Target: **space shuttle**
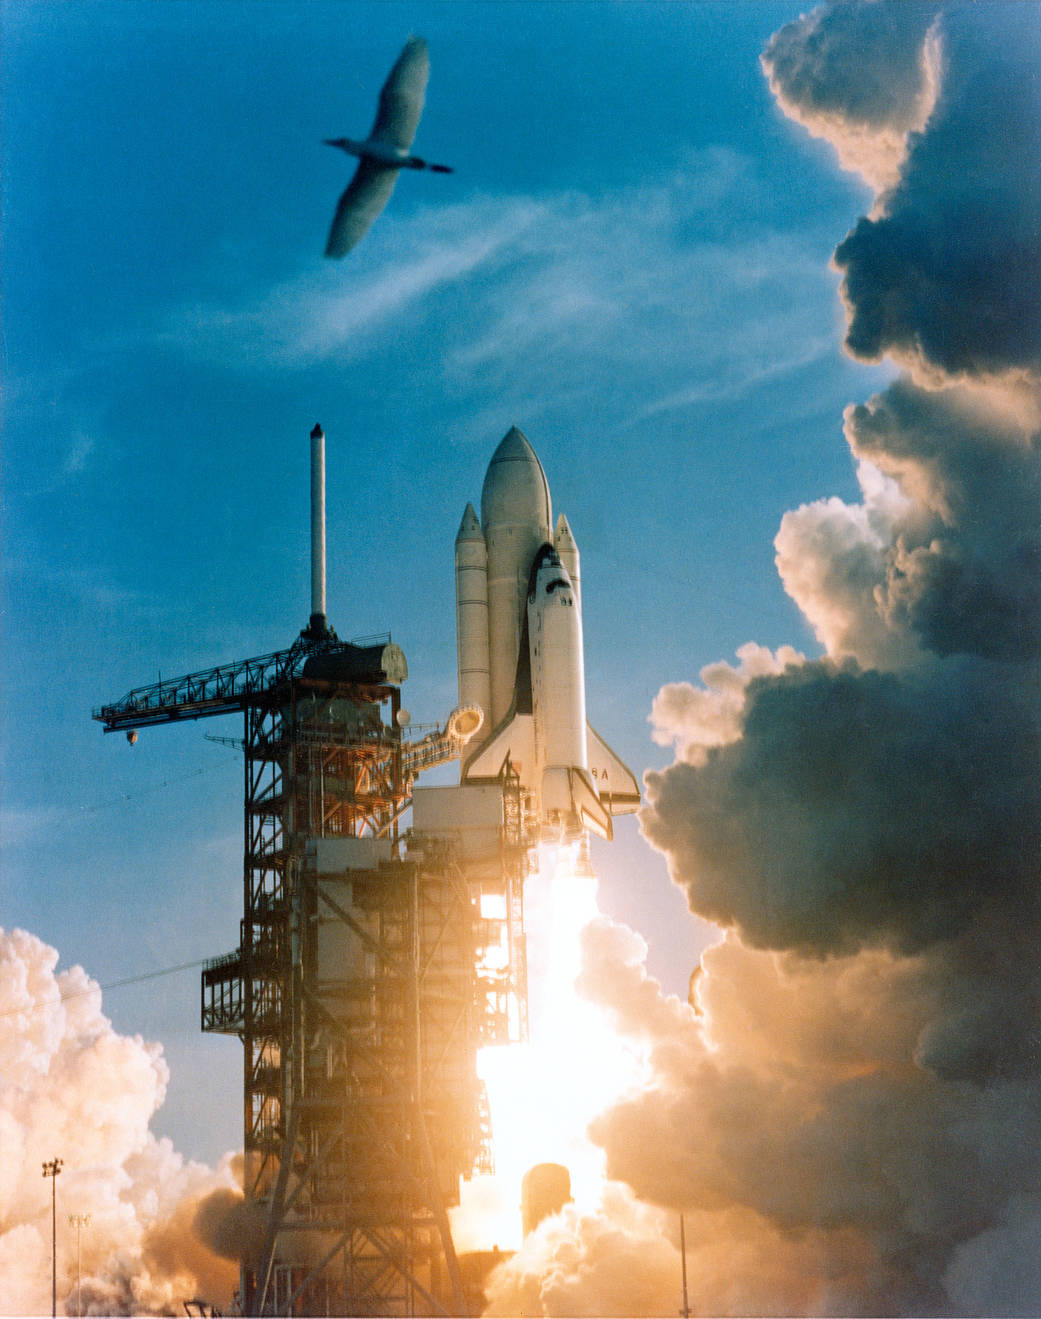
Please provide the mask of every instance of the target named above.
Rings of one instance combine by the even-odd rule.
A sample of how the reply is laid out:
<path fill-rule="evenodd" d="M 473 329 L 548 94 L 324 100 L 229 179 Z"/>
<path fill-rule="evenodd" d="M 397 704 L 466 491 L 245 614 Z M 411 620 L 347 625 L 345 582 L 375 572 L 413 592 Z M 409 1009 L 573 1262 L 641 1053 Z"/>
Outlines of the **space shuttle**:
<path fill-rule="evenodd" d="M 578 547 L 563 513 L 553 527 L 549 487 L 542 465 L 525 435 L 515 427 L 508 432 L 491 458 L 482 489 L 480 518 L 468 503 L 455 544 L 459 708 L 483 712 L 479 732 L 461 753 L 461 782 L 472 783 L 497 779 L 508 763 L 534 801 L 543 839 L 567 842 L 584 839 L 590 831 L 610 840 L 613 816 L 635 812 L 641 800 L 638 785 L 630 770 L 587 722 Z"/>

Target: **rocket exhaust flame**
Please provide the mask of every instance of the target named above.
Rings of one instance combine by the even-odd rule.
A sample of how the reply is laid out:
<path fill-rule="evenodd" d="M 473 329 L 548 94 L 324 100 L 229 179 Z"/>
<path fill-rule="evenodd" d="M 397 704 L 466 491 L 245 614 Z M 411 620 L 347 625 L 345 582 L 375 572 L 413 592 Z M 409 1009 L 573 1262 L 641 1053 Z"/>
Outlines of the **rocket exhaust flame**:
<path fill-rule="evenodd" d="M 521 1181 L 531 1166 L 547 1162 L 563 1164 L 571 1173 L 572 1199 L 580 1211 L 595 1211 L 605 1192 L 604 1152 L 590 1141 L 586 1128 L 604 1105 L 620 1099 L 645 1079 L 643 1052 L 639 1042 L 625 1041 L 614 1031 L 605 1013 L 576 992 L 575 983 L 582 969 L 582 931 L 600 918 L 595 875 L 581 872 L 580 845 L 540 847 L 538 871 L 526 882 L 525 901 L 529 973 L 530 1044 L 485 1048 L 478 1063 L 488 1091 L 495 1150 L 496 1176 L 464 1183 L 462 1203 L 453 1220 L 453 1230 L 460 1249 L 517 1248 L 520 1244 Z"/>
<path fill-rule="evenodd" d="M 462 783 L 495 780 L 509 763 L 534 807 L 542 843 L 539 872 L 524 885 L 531 1044 L 484 1050 L 479 1064 L 491 1107 L 497 1174 L 464 1187 L 462 1203 L 454 1216 L 454 1231 L 462 1248 L 519 1245 L 521 1180 L 530 1167 L 550 1161 L 569 1168 L 575 1205 L 595 1208 L 604 1191 L 604 1157 L 587 1139 L 586 1126 L 602 1104 L 621 1095 L 639 1076 L 638 1048 L 620 1047 L 602 1014 L 575 994 L 582 930 L 598 916 L 595 879 L 589 855 L 588 831 L 611 838 L 613 815 L 635 811 L 641 798 L 634 776 L 587 723 L 578 547 L 563 515 L 553 529 L 547 476 L 526 437 L 514 426 L 492 456 L 482 490 L 481 519 L 468 504 L 456 539 L 456 594 L 460 706 L 484 711 L 484 728 L 462 752 Z"/>

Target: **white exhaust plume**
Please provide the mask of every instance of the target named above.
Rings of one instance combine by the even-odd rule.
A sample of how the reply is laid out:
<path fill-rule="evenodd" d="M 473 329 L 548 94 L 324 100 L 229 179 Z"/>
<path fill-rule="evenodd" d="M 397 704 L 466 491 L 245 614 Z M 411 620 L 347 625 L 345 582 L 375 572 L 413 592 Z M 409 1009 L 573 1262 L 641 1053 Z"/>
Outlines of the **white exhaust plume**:
<path fill-rule="evenodd" d="M 233 1245 L 220 1236 L 220 1225 L 242 1200 L 231 1155 L 215 1170 L 184 1160 L 166 1139 L 157 1139 L 149 1130 L 150 1119 L 163 1101 L 169 1073 L 159 1045 L 117 1034 L 101 1010 L 101 989 L 79 966 L 56 975 L 58 952 L 24 930 L 0 931 L 0 1225 L 0 1314 L 49 1314 L 51 1303 L 51 1187 L 41 1177 L 41 1163 L 59 1156 L 65 1164 L 57 1182 L 57 1292 L 59 1313 L 76 1313 L 76 1232 L 67 1225 L 69 1213 L 90 1213 L 90 1223 L 80 1230 L 82 1312 L 89 1315 L 180 1313 L 183 1301 L 200 1295 L 226 1311 L 237 1283 L 237 1265 L 216 1252 L 233 1253 Z"/>
<path fill-rule="evenodd" d="M 582 992 L 611 1013 L 619 1036 L 646 1056 L 651 1077 L 592 1121 L 591 1134 L 607 1153 L 607 1175 L 628 1185 L 642 1214 L 654 1208 L 674 1249 L 679 1212 L 685 1213 L 690 1300 L 694 1313 L 1017 1315 L 1041 1312 L 1041 1173 L 1036 1142 L 1041 1123 L 1041 786 L 1041 229 L 1040 12 L 1035 4 L 955 5 L 876 2 L 824 6 L 790 24 L 772 39 L 763 62 L 781 106 L 879 189 L 875 204 L 835 252 L 848 314 L 847 350 L 869 361 L 887 357 L 907 372 L 880 395 L 846 409 L 846 437 L 859 467 L 863 503 L 821 500 L 786 515 L 775 543 L 783 583 L 818 634 L 822 658 L 743 647 L 739 665 L 709 665 L 700 686 L 670 683 L 654 703 L 655 738 L 678 749 L 676 764 L 648 777 L 642 828 L 697 912 L 727 930 L 722 942 L 703 955 L 689 1006 L 666 998 L 646 975 L 639 937 L 603 921 L 586 930 Z M 632 1247 L 646 1229 L 621 1211 L 605 1226 L 566 1212 L 547 1222 L 491 1282 L 494 1313 L 608 1313 L 616 1255 L 634 1260 L 624 1291 L 629 1314 L 675 1312 L 679 1285 L 660 1291 L 657 1262 Z"/>

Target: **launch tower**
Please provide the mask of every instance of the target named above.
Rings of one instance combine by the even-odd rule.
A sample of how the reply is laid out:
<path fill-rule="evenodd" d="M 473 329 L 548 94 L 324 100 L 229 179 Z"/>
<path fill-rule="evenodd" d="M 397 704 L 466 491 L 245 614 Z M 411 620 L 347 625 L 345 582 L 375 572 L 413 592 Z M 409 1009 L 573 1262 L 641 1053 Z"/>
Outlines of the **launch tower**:
<path fill-rule="evenodd" d="M 453 789 L 413 789 L 419 771 L 453 758 L 481 724 L 473 709 L 457 710 L 444 728 L 413 742 L 402 737 L 400 686 L 407 676 L 405 657 L 389 636 L 342 643 L 325 622 L 324 439 L 318 426 L 312 436 L 312 611 L 309 625 L 288 649 L 143 687 L 93 712 L 107 731 L 124 731 L 131 741 L 143 727 L 241 712 L 244 720 L 244 831 L 243 914 L 238 948 L 206 964 L 202 976 L 202 1029 L 239 1036 L 243 1045 L 244 1211 L 254 1246 L 241 1271 L 241 1304 L 244 1314 L 409 1315 L 468 1312 L 446 1212 L 458 1199 L 460 1179 L 490 1167 L 489 1117 L 475 1062 L 479 1046 L 522 1038 L 527 1030 L 522 891 L 532 847 L 527 795 L 508 764 L 495 782 Z M 398 823 L 411 805 L 414 825 L 405 838 Z"/>

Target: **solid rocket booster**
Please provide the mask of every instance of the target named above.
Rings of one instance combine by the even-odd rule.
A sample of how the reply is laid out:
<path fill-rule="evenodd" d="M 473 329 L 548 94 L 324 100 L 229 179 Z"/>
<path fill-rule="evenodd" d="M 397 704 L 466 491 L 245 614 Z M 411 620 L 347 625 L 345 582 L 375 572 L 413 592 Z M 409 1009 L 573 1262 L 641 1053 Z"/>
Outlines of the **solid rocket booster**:
<path fill-rule="evenodd" d="M 490 655 L 487 562 L 487 546 L 473 505 L 468 503 L 455 544 L 458 675 L 458 687 L 461 707 L 476 705 L 484 712 L 486 726 L 491 707 L 490 694 Z"/>
<path fill-rule="evenodd" d="M 612 815 L 635 811 L 641 799 L 635 777 L 587 723 L 578 548 L 566 518 L 561 515 L 553 532 L 549 488 L 542 466 L 525 436 L 514 426 L 505 437 L 492 457 L 482 491 L 480 519 L 468 504 L 455 542 L 459 705 L 477 705 L 485 712 L 487 735 L 463 758 L 462 781 L 497 778 L 508 759 L 535 800 L 545 834 L 573 840 L 590 829 L 610 839 Z"/>

